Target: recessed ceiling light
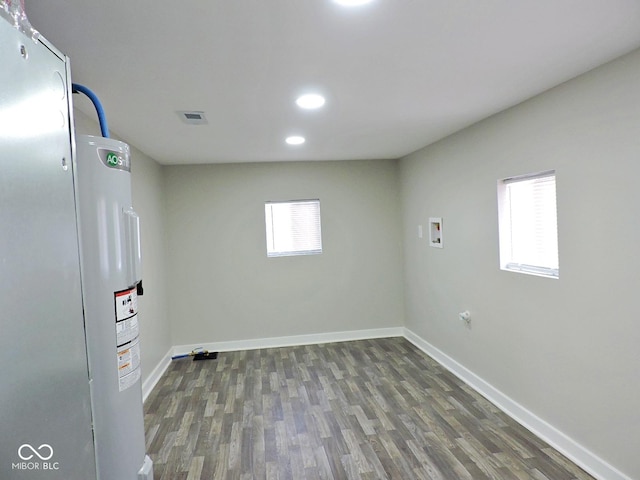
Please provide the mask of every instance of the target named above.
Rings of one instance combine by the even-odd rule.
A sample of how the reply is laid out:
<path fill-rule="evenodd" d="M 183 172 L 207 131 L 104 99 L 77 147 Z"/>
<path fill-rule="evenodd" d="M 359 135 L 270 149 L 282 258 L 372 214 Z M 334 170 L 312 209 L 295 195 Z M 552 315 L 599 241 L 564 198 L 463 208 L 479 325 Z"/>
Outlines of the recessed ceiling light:
<path fill-rule="evenodd" d="M 300 145 L 304 143 L 305 142 L 305 138 L 301 136 L 290 136 L 285 139 L 287 144 L 292 145 Z"/>
<path fill-rule="evenodd" d="M 322 107 L 325 103 L 325 98 L 318 94 L 306 94 L 297 98 L 296 103 L 300 107 L 306 109 L 316 109 Z"/>
<path fill-rule="evenodd" d="M 334 0 L 334 2 L 340 5 L 350 7 L 363 5 L 371 2 L 373 0 Z"/>

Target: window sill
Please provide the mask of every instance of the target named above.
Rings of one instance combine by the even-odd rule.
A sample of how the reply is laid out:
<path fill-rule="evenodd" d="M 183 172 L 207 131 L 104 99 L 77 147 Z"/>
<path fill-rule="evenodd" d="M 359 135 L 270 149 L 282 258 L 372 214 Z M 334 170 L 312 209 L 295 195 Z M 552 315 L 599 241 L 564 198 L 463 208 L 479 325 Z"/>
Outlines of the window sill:
<path fill-rule="evenodd" d="M 506 271 L 517 273 L 521 273 L 531 275 L 542 277 L 555 279 L 559 279 L 559 270 L 549 268 L 518 264 L 508 264 L 501 267 L 501 270 Z"/>

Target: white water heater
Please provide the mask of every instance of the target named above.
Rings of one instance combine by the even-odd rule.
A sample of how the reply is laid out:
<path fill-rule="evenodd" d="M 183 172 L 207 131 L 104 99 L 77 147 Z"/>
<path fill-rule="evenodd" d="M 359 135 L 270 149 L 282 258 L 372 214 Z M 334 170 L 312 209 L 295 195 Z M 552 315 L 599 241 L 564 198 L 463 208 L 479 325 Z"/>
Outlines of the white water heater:
<path fill-rule="evenodd" d="M 141 386 L 138 296 L 141 292 L 141 265 L 139 219 L 132 207 L 130 150 L 126 143 L 106 138 L 82 135 L 76 138 L 76 156 L 74 171 L 79 230 L 81 277 L 83 295 L 92 410 L 95 434 L 96 461 L 99 480 L 152 480 L 152 461 L 145 453 L 145 442 Z"/>

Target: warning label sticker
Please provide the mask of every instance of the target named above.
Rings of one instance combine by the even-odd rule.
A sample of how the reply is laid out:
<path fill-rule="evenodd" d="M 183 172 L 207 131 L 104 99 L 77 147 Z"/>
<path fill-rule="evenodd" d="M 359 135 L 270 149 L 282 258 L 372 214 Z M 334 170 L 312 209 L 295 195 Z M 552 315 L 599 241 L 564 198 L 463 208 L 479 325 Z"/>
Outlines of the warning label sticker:
<path fill-rule="evenodd" d="M 139 341 L 138 339 L 126 345 L 125 347 L 118 351 L 118 367 L 119 391 L 123 391 L 132 386 L 141 377 L 140 364 L 140 354 Z"/>
<path fill-rule="evenodd" d="M 117 346 L 119 347 L 133 340 L 138 338 L 139 334 L 139 330 L 137 314 L 130 318 L 116 323 Z"/>
<path fill-rule="evenodd" d="M 136 314 L 138 309 L 137 292 L 136 288 L 130 289 L 115 293 L 116 321 L 117 322 L 125 320 Z"/>
<path fill-rule="evenodd" d="M 137 288 L 133 288 L 114 293 L 115 303 L 115 316 L 118 369 L 119 391 L 123 391 L 135 384 L 141 375 L 140 366 L 139 327 L 137 312 L 138 308 L 137 299 Z"/>

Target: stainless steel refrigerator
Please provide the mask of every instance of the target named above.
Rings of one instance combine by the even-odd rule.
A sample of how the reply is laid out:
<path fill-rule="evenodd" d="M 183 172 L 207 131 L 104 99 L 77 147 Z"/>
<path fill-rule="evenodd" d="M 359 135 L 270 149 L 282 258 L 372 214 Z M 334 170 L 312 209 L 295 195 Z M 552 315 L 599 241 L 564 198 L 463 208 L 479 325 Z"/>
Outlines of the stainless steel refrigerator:
<path fill-rule="evenodd" d="M 0 14 L 0 479 L 5 480 L 152 480 L 152 463 L 145 453 L 140 377 L 137 299 L 140 270 L 138 219 L 131 207 L 128 148 L 122 143 L 100 138 L 78 139 L 78 157 L 72 122 L 70 69 L 68 59 L 42 38 L 36 40 Z M 117 199 L 99 193 L 116 188 L 120 193 Z"/>

